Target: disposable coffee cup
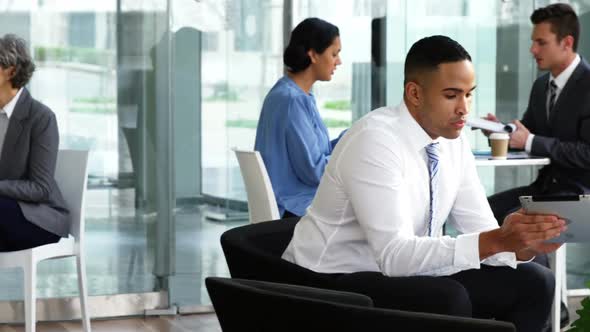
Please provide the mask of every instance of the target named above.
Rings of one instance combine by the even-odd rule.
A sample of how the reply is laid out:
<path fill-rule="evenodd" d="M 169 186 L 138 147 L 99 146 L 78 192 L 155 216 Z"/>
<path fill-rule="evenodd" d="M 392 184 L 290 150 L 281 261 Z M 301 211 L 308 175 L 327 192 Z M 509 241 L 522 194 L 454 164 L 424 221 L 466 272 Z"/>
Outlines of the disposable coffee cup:
<path fill-rule="evenodd" d="M 507 156 L 509 141 L 510 138 L 508 133 L 493 133 L 489 136 L 491 147 L 492 159 L 507 159 Z"/>

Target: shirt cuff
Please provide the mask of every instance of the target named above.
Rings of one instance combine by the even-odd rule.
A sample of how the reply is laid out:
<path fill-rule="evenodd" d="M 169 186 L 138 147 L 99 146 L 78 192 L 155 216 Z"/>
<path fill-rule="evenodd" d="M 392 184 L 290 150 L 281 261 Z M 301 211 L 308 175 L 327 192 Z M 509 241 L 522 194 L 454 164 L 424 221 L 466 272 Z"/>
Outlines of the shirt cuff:
<path fill-rule="evenodd" d="M 535 135 L 531 133 L 529 133 L 529 134 L 526 141 L 525 146 L 525 150 L 527 153 L 531 153 L 532 146 L 533 140 Z"/>
<path fill-rule="evenodd" d="M 455 244 L 455 248 L 453 265 L 457 268 L 460 268 L 461 270 L 472 269 L 480 269 L 479 248 L 479 233 L 473 233 L 471 234 L 464 234 L 457 236 Z"/>
<path fill-rule="evenodd" d="M 536 257 L 537 256 L 534 256 L 530 259 L 525 261 L 517 260 L 516 261 L 517 265 L 520 264 L 532 262 Z"/>
<path fill-rule="evenodd" d="M 487 258 L 482 261 L 482 264 L 493 266 L 508 266 L 515 269 L 517 267 L 517 263 L 516 256 L 514 252 L 501 252 Z"/>

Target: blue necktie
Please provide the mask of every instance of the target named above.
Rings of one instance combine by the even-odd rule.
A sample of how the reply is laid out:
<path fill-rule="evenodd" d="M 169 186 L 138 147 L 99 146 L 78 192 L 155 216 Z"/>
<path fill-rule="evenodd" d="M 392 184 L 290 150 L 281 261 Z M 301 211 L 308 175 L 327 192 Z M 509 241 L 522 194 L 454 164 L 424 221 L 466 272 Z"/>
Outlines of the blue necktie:
<path fill-rule="evenodd" d="M 434 229 L 433 225 L 435 217 L 436 205 L 436 196 L 438 180 L 439 153 L 439 142 L 435 143 L 432 143 L 426 146 L 426 151 L 428 158 L 428 166 L 430 178 L 430 207 L 429 212 L 430 216 L 428 228 L 428 235 L 433 236 Z"/>

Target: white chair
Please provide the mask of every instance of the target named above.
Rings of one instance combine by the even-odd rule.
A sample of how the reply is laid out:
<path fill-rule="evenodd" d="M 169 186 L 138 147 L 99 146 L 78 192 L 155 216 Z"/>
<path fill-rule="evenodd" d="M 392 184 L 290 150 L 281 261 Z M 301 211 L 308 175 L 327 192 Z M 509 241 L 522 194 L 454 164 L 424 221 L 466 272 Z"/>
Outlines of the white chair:
<path fill-rule="evenodd" d="M 34 332 L 36 324 L 36 281 L 37 263 L 43 260 L 73 256 L 76 256 L 78 283 L 83 326 L 85 332 L 91 331 L 87 307 L 87 299 L 86 278 L 84 254 L 84 199 L 86 188 L 88 151 L 60 150 L 58 154 L 55 178 L 71 214 L 70 237 L 62 238 L 59 242 L 19 251 L 0 253 L 0 268 L 13 268 L 18 267 L 22 268 L 24 273 L 25 307 L 25 326 L 27 332 Z"/>
<path fill-rule="evenodd" d="M 259 152 L 234 149 L 237 158 L 239 163 L 242 176 L 247 194 L 250 223 L 280 219 L 279 211 L 273 189 L 266 168 Z"/>

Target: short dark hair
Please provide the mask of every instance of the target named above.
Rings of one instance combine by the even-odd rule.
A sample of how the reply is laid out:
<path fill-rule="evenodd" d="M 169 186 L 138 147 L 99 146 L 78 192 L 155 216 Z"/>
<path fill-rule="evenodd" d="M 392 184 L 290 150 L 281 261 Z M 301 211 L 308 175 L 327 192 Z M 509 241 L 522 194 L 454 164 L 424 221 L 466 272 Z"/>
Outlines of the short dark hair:
<path fill-rule="evenodd" d="M 556 34 L 559 42 L 560 41 L 570 34 L 574 40 L 573 48 L 574 52 L 577 52 L 578 43 L 580 34 L 580 25 L 578 17 L 570 5 L 563 3 L 555 3 L 542 8 L 538 8 L 531 14 L 530 19 L 534 25 L 546 22 L 550 24 L 552 32 Z"/>
<path fill-rule="evenodd" d="M 333 42 L 335 38 L 339 36 L 339 28 L 328 22 L 318 18 L 307 18 L 296 26 L 292 32 L 289 43 L 284 52 L 283 57 L 284 63 L 290 72 L 296 73 L 305 70 L 311 64 L 311 60 L 307 53 L 311 49 L 320 54 L 324 52 Z"/>
<path fill-rule="evenodd" d="M 26 85 L 29 81 L 32 75 L 35 70 L 35 66 L 29 53 L 26 42 L 21 38 L 13 34 L 5 34 L 0 40 L 0 66 L 5 69 L 13 66 L 15 70 L 14 76 L 10 80 L 12 87 L 18 89 Z"/>
<path fill-rule="evenodd" d="M 427 71 L 435 71 L 441 63 L 456 62 L 466 60 L 471 61 L 471 57 L 467 51 L 456 41 L 446 36 L 438 35 L 422 38 L 413 44 L 406 57 L 404 69 L 404 85 L 415 78 L 417 74 Z"/>

